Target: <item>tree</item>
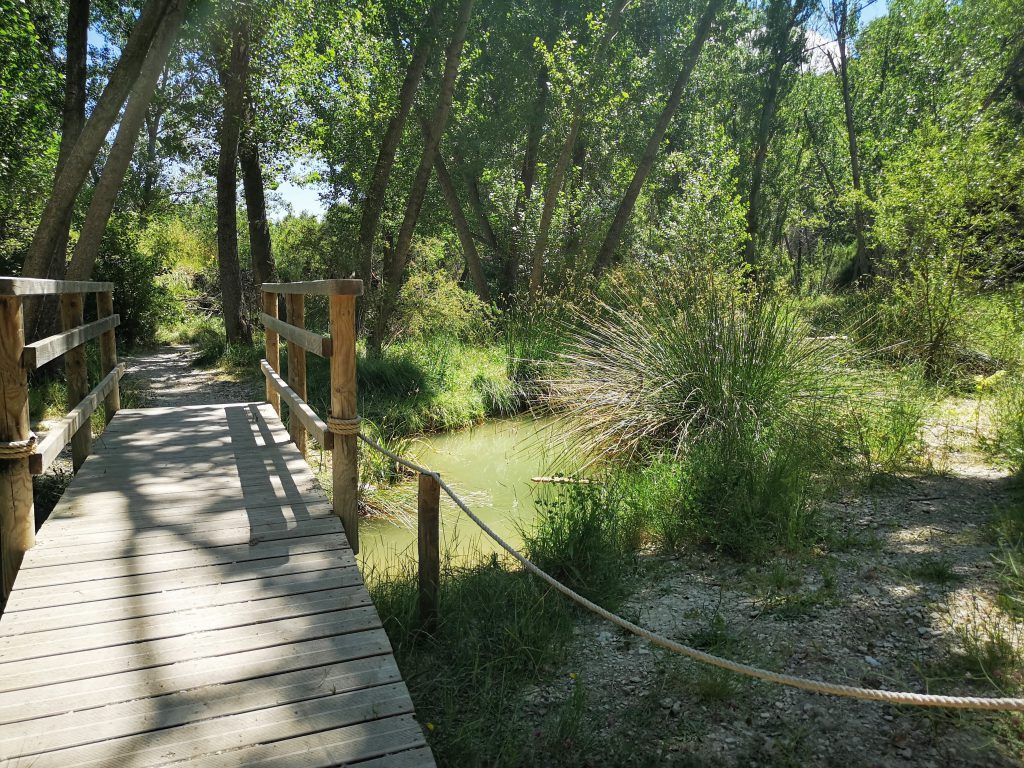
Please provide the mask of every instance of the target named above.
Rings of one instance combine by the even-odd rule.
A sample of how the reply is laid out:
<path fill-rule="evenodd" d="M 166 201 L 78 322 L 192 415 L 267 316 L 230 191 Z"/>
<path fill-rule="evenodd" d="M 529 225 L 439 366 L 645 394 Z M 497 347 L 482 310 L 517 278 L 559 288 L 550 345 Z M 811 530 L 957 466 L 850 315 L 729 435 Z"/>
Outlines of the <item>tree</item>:
<path fill-rule="evenodd" d="M 685 53 L 680 72 L 652 132 L 628 187 L 616 211 L 615 215 L 594 261 L 593 271 L 596 276 L 610 266 L 642 188 L 656 161 L 659 149 L 671 122 L 681 103 L 684 94 L 715 19 L 727 0 L 710 0 L 696 25 L 693 38 Z"/>

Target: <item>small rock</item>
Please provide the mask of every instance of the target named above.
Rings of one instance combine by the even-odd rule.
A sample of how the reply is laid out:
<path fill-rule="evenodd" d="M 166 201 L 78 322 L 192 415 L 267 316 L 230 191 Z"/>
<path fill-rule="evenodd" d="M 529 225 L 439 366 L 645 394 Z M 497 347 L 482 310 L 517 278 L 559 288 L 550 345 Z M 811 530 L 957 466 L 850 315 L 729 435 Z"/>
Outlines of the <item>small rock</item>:
<path fill-rule="evenodd" d="M 926 637 L 931 635 L 932 630 L 928 627 L 918 626 L 917 631 L 918 635 L 922 637 Z"/>
<path fill-rule="evenodd" d="M 869 655 L 864 656 L 864 661 L 868 664 L 873 667 L 881 667 L 881 662 L 875 658 Z"/>
<path fill-rule="evenodd" d="M 911 749 L 908 747 L 902 749 L 899 753 L 902 758 L 906 760 L 912 759 L 913 753 Z"/>
<path fill-rule="evenodd" d="M 661 700 L 660 703 L 661 708 L 666 709 L 671 709 L 674 703 L 671 698 L 666 697 Z"/>

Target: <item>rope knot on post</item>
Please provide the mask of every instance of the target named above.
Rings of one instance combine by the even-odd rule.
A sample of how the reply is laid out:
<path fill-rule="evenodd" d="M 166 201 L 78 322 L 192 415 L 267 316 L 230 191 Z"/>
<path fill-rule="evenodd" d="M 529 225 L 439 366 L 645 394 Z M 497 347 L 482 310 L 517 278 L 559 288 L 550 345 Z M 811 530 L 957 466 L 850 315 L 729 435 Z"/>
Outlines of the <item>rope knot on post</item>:
<path fill-rule="evenodd" d="M 31 431 L 28 438 L 21 440 L 5 442 L 0 442 L 0 460 L 13 460 L 26 458 L 36 453 L 37 435 Z"/>
<path fill-rule="evenodd" d="M 360 425 L 361 421 L 360 417 L 348 418 L 339 418 L 328 414 L 326 421 L 329 431 L 335 434 L 343 436 L 358 436 L 360 431 Z"/>

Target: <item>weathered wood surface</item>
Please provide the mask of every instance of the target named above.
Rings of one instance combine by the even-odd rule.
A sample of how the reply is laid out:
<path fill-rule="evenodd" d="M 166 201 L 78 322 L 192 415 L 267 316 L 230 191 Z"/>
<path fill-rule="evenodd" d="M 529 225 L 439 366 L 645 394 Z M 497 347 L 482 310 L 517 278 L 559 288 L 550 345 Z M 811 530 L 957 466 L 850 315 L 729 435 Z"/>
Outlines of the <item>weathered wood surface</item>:
<path fill-rule="evenodd" d="M 113 314 L 87 324 L 78 326 L 30 344 L 26 344 L 23 355 L 23 363 L 27 369 L 36 369 L 75 349 L 89 341 L 114 330 L 120 323 L 119 315 Z"/>
<path fill-rule="evenodd" d="M 0 277 L 0 296 L 18 296 L 57 295 L 71 293 L 112 292 L 115 284 L 109 282 L 62 281 L 58 280 L 12 277 Z"/>
<path fill-rule="evenodd" d="M 264 283 L 261 291 L 274 293 L 285 294 L 321 295 L 335 296 L 340 295 L 361 296 L 363 292 L 363 281 L 359 279 L 329 279 L 313 281 L 284 283 Z"/>
<path fill-rule="evenodd" d="M 292 324 L 291 319 L 287 322 L 280 320 L 262 311 L 259 318 L 266 329 L 271 331 L 276 335 L 296 344 L 303 349 L 324 358 L 329 358 L 332 353 L 331 340 L 329 336 L 324 336 Z"/>
<path fill-rule="evenodd" d="M 152 766 L 184 762 L 205 766 L 277 765 L 284 766 L 433 766 L 433 761 L 384 632 L 338 519 L 269 403 L 119 410 L 25 557 L 0 624 L 0 766 Z"/>
<path fill-rule="evenodd" d="M 334 435 L 328 429 L 327 425 L 305 401 L 300 395 L 287 384 L 266 360 L 261 360 L 261 367 L 268 384 L 288 407 L 290 416 L 302 425 L 306 431 L 312 435 L 322 448 L 331 449 L 334 443 Z"/>

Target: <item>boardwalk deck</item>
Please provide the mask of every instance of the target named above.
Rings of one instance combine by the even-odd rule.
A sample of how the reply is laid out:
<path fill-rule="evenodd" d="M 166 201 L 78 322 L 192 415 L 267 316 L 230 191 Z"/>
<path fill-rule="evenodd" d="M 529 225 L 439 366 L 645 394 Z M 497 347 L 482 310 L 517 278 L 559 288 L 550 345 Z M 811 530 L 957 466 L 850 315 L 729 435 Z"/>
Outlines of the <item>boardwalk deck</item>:
<path fill-rule="evenodd" d="M 269 404 L 237 404 L 119 411 L 40 532 L 36 547 L 27 554 L 0 624 L 0 767 L 157 766 L 191 761 L 203 766 L 430 766 L 434 764 L 384 632 L 338 520 L 310 470 Z"/>

